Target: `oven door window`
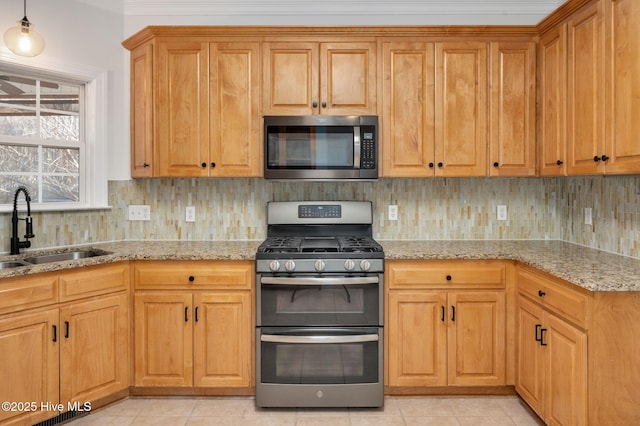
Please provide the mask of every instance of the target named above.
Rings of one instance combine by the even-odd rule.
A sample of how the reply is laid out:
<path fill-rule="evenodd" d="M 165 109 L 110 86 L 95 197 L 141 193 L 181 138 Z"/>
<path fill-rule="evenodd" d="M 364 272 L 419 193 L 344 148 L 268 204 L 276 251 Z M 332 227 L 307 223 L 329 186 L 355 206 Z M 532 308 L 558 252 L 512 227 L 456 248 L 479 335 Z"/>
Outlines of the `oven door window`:
<path fill-rule="evenodd" d="M 318 329 L 310 330 L 293 329 L 289 330 L 262 328 L 260 340 L 261 383 L 295 384 L 336 384 L 377 383 L 379 379 L 379 350 L 381 343 L 378 339 L 378 329 Z"/>
<path fill-rule="evenodd" d="M 341 277 L 333 278 L 334 283 L 330 285 L 311 285 L 302 278 L 263 278 L 261 282 L 259 299 L 260 307 L 260 325 L 265 326 L 377 326 L 381 324 L 380 285 L 376 277 L 372 278 L 370 283 L 366 283 L 364 278 Z M 292 284 L 286 282 L 290 280 Z"/>
<path fill-rule="evenodd" d="M 354 169 L 354 128 L 350 126 L 269 126 L 267 132 L 267 163 L 269 169 Z"/>

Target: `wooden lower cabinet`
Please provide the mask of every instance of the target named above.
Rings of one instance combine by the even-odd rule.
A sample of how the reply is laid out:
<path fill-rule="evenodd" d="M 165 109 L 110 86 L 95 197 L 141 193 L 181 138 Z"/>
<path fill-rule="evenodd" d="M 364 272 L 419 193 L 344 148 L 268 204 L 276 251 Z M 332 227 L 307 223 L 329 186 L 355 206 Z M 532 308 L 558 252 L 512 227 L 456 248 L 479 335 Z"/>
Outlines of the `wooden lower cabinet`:
<path fill-rule="evenodd" d="M 251 312 L 252 306 L 250 293 L 205 292 L 193 294 L 189 292 L 177 292 L 169 294 L 142 293 L 135 296 L 135 327 L 136 333 L 135 386 L 211 386 L 238 387 L 251 385 Z"/>
<path fill-rule="evenodd" d="M 4 425 L 30 425 L 54 416 L 59 413 L 40 409 L 40 401 L 57 404 L 59 399 L 59 370 L 58 366 L 59 352 L 58 308 L 53 308 L 42 311 L 22 313 L 0 320 L 0 354 L 2 361 L 0 365 L 0 400 L 16 404 L 8 410 L 3 408 L 0 412 L 0 423 Z M 36 403 L 36 405 L 23 406 L 26 403 Z"/>
<path fill-rule="evenodd" d="M 466 386 L 506 386 L 506 293 L 498 288 L 505 286 L 504 265 L 500 263 L 472 262 L 388 261 L 386 265 L 387 305 L 386 331 L 387 337 L 387 385 L 391 387 Z"/>
<path fill-rule="evenodd" d="M 518 339 L 519 349 L 518 356 L 516 389 L 525 400 L 548 425 L 585 425 L 587 417 L 587 336 L 585 332 L 568 323 L 521 296 L 517 299 L 519 304 L 518 311 L 519 324 Z"/>

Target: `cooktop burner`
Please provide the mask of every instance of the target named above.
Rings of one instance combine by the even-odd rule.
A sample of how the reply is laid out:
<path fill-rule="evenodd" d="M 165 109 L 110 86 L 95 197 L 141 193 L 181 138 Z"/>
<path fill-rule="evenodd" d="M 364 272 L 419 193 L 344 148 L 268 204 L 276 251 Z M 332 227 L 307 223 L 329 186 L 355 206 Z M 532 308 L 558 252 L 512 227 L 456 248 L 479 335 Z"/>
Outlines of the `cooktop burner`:
<path fill-rule="evenodd" d="M 258 253 L 359 253 L 371 253 L 382 252 L 382 247 L 372 237 L 358 236 L 344 236 L 342 237 L 269 237 L 262 243 L 258 249 Z"/>

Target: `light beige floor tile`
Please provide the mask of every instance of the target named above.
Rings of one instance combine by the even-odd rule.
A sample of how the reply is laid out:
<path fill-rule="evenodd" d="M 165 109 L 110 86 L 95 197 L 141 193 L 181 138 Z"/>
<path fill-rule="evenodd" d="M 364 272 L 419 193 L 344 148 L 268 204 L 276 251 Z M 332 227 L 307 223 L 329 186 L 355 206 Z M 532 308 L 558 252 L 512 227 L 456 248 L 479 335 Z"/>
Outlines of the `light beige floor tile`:
<path fill-rule="evenodd" d="M 454 398 L 450 400 L 451 406 L 456 416 L 505 416 L 506 414 L 499 401 L 499 398 L 493 397 L 462 397 L 458 398 Z"/>
<path fill-rule="evenodd" d="M 134 417 L 118 416 L 100 416 L 92 414 L 73 421 L 69 424 L 76 426 L 124 426 L 131 425 L 134 420 Z"/>
<path fill-rule="evenodd" d="M 296 423 L 296 415 L 261 415 L 259 416 L 246 416 L 243 418 L 242 425 L 245 426 L 294 426 Z"/>
<path fill-rule="evenodd" d="M 452 416 L 428 416 L 424 417 L 406 417 L 404 418 L 406 426 L 459 426 L 460 424 L 456 418 Z"/>
<path fill-rule="evenodd" d="M 169 416 L 161 415 L 159 416 L 139 416 L 135 418 L 131 424 L 133 426 L 157 426 L 155 425 L 164 426 L 185 426 L 189 418 L 188 416 Z"/>
<path fill-rule="evenodd" d="M 153 401 L 149 399 L 145 399 L 131 398 L 115 402 L 107 406 L 91 412 L 91 415 L 118 416 L 129 416 L 134 417 L 140 414 L 144 408 L 148 407 Z"/>
<path fill-rule="evenodd" d="M 349 414 L 349 408 L 300 408 L 297 411 L 298 418 L 303 417 L 343 417 L 348 418 Z"/>
<path fill-rule="evenodd" d="M 150 416 L 155 417 L 159 416 L 166 417 L 180 416 L 187 417 L 192 413 L 199 400 L 195 398 L 162 398 L 158 399 L 154 399 L 150 400 L 150 404 L 145 407 L 140 414 L 142 416 Z"/>
<path fill-rule="evenodd" d="M 531 410 L 522 399 L 517 396 L 509 396 L 505 397 L 497 398 L 496 401 L 501 407 L 507 415 L 512 416 L 518 416 L 529 415 L 533 414 Z"/>
<path fill-rule="evenodd" d="M 413 397 L 409 398 L 401 398 L 397 399 L 398 406 L 404 417 L 416 417 L 439 416 L 453 416 L 455 413 L 452 403 L 456 399 L 435 397 L 420 397 L 418 398 Z"/>
<path fill-rule="evenodd" d="M 510 417 L 502 415 L 504 416 L 457 416 L 458 421 L 461 426 L 514 426 L 515 424 Z"/>
<path fill-rule="evenodd" d="M 190 415 L 199 417 L 208 416 L 220 417 L 225 416 L 243 416 L 247 413 L 254 413 L 254 404 L 253 400 L 245 399 L 206 398 L 197 401 Z"/>
<path fill-rule="evenodd" d="M 241 416 L 210 417 L 212 416 L 200 417 L 193 416 L 189 418 L 185 426 L 241 426 L 243 423 L 243 417 Z"/>
<path fill-rule="evenodd" d="M 514 423 L 518 426 L 544 426 L 544 422 L 538 417 L 534 414 L 529 415 L 517 416 L 510 416 Z"/>
<path fill-rule="evenodd" d="M 319 416 L 321 417 L 308 416 L 298 417 L 296 421 L 296 426 L 350 426 L 350 420 L 348 416 L 345 415 L 341 416 Z"/>
<path fill-rule="evenodd" d="M 350 424 L 353 426 L 403 426 L 406 424 L 401 416 L 358 416 L 356 417 L 350 417 Z"/>
<path fill-rule="evenodd" d="M 399 407 L 399 401 L 395 398 L 385 398 L 384 406 L 379 408 L 350 408 L 349 410 L 350 416 L 361 416 L 359 415 L 368 416 L 401 416 L 402 414 Z"/>

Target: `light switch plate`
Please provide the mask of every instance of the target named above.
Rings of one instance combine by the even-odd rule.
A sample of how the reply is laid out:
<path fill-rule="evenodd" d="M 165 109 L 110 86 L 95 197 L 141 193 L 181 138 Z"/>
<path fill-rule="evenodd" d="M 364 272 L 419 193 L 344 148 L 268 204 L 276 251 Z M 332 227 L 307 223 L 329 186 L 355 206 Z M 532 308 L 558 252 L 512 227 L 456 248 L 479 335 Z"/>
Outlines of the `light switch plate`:
<path fill-rule="evenodd" d="M 128 205 L 128 221 L 150 221 L 150 205 Z"/>

